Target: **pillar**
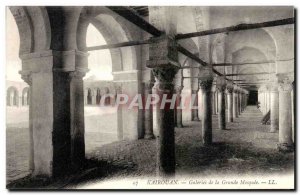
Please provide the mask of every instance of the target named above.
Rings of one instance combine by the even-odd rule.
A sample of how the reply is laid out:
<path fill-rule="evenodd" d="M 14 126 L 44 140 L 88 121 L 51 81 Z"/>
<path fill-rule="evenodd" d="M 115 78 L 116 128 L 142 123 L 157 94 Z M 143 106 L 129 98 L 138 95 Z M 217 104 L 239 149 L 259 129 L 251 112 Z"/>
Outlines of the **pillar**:
<path fill-rule="evenodd" d="M 176 94 L 176 118 L 177 116 L 176 121 L 176 127 L 181 128 L 183 127 L 182 118 L 182 109 L 181 94 L 183 87 L 184 86 L 178 86 L 175 88 Z"/>
<path fill-rule="evenodd" d="M 151 104 L 150 104 L 148 108 L 146 106 L 145 109 L 145 121 L 144 119 L 145 130 L 144 139 L 152 139 L 154 138 L 153 129 L 153 108 Z M 152 89 L 154 85 L 152 81 L 151 83 L 150 81 L 145 83 L 145 97 L 146 101 L 150 97 L 152 93 Z"/>
<path fill-rule="evenodd" d="M 226 87 L 225 80 L 224 78 L 218 78 L 217 82 L 217 86 L 218 96 L 218 103 L 219 111 L 218 116 L 219 126 L 219 130 L 225 130 L 226 128 L 226 119 L 225 98 L 225 91 Z"/>
<path fill-rule="evenodd" d="M 199 121 L 198 112 L 198 93 L 199 89 L 195 90 L 192 90 L 192 97 L 194 98 L 193 101 L 193 107 L 196 107 L 192 109 L 192 121 Z"/>
<path fill-rule="evenodd" d="M 278 87 L 277 83 L 273 83 L 271 87 L 270 88 L 270 94 L 271 98 L 270 107 L 270 132 L 277 132 L 279 127 L 279 100 Z"/>
<path fill-rule="evenodd" d="M 234 86 L 233 93 L 233 118 L 238 118 L 238 104 L 237 100 L 238 94 L 237 88 L 238 87 Z"/>
<path fill-rule="evenodd" d="M 292 137 L 292 117 L 291 94 L 292 88 L 293 90 L 291 78 L 287 76 L 283 75 L 278 75 L 279 87 L 278 86 L 279 94 L 279 142 L 278 146 L 279 150 L 286 151 L 290 151 L 294 149 L 294 147 Z"/>
<path fill-rule="evenodd" d="M 36 176 L 55 177 L 64 175 L 70 170 L 75 170 L 83 164 L 85 159 L 84 136 L 84 101 L 83 82 L 82 78 L 85 74 L 86 69 L 83 68 L 79 71 L 74 68 L 75 64 L 73 58 L 87 64 L 87 54 L 79 51 L 73 51 L 59 52 L 50 50 L 37 53 L 26 54 L 21 56 L 23 67 L 20 73 L 25 81 L 30 78 L 30 104 L 29 119 L 30 139 L 31 146 L 30 153 L 30 167 L 33 171 L 32 175 Z M 64 68 L 52 68 L 54 67 L 66 67 Z M 31 66 L 35 64 L 39 66 Z"/>
<path fill-rule="evenodd" d="M 215 100 L 216 102 L 215 97 L 216 87 L 214 86 L 212 87 L 211 96 L 211 100 L 212 104 L 211 102 L 212 108 L 212 115 L 216 115 L 216 107 Z"/>
<path fill-rule="evenodd" d="M 199 80 L 200 84 L 200 87 L 202 91 L 203 110 L 202 119 L 202 143 L 205 145 L 210 145 L 212 142 L 212 117 L 211 112 L 212 114 L 212 109 L 213 101 L 212 103 L 211 98 L 212 93 L 211 91 L 213 80 L 208 78 L 209 79 L 205 79 Z"/>
<path fill-rule="evenodd" d="M 228 108 L 227 121 L 229 122 L 233 122 L 233 86 L 227 85 L 226 91 L 227 99 Z"/>
<path fill-rule="evenodd" d="M 179 69 L 180 65 L 178 62 L 178 55 L 176 45 L 176 41 L 168 36 L 163 36 L 160 41 L 149 45 L 149 59 L 147 62 L 147 67 L 151 68 L 156 81 L 154 88 L 156 93 L 159 97 L 159 101 L 156 107 L 157 121 L 156 121 L 159 134 L 157 138 L 157 174 L 163 177 L 170 176 L 174 176 L 175 172 L 175 144 L 174 119 L 174 108 L 171 107 L 171 103 L 169 102 L 162 106 L 162 100 L 164 97 L 169 101 L 172 97 L 174 93 L 174 86 L 173 81 L 175 76 Z M 160 52 L 156 52 L 159 50 Z M 162 59 L 164 60 L 157 60 Z"/>

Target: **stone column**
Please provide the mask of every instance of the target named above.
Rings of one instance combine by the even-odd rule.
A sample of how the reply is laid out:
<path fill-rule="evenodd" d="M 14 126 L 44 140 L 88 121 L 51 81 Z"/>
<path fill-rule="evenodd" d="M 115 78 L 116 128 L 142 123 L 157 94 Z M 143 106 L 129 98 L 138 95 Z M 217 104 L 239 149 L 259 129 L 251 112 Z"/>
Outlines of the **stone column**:
<path fill-rule="evenodd" d="M 84 110 L 84 98 L 83 77 L 85 76 L 85 72 L 75 71 L 69 73 L 70 91 L 70 115 L 71 143 L 71 162 L 72 168 L 76 169 L 80 167 L 84 164 L 85 158 L 85 139 Z"/>
<path fill-rule="evenodd" d="M 183 87 L 184 86 L 177 86 L 175 90 L 176 92 L 176 114 L 177 112 L 176 117 L 177 117 L 176 122 L 176 127 L 181 128 L 183 127 L 182 118 L 182 109 L 181 94 Z"/>
<path fill-rule="evenodd" d="M 198 93 L 199 89 L 195 90 L 192 90 L 192 97 L 194 97 L 193 102 L 193 107 L 197 107 L 197 108 L 193 108 L 192 111 L 192 121 L 199 121 L 198 113 Z"/>
<path fill-rule="evenodd" d="M 278 89 L 278 85 L 277 83 L 273 83 L 270 88 L 270 92 L 271 100 L 270 105 L 271 103 L 270 116 L 270 132 L 277 132 L 279 127 L 279 100 Z"/>
<path fill-rule="evenodd" d="M 279 94 L 279 144 L 278 146 L 279 150 L 288 151 L 290 151 L 294 149 L 294 147 L 292 137 L 292 117 L 291 94 L 292 88 L 293 90 L 291 78 L 285 75 L 278 74 L 279 88 L 278 86 Z"/>
<path fill-rule="evenodd" d="M 214 94 L 215 98 L 215 106 L 216 114 L 220 113 L 219 112 L 218 103 L 218 91 L 216 90 Z"/>
<path fill-rule="evenodd" d="M 212 142 L 212 114 L 211 116 L 212 111 L 212 107 L 213 101 L 212 103 L 211 98 L 212 93 L 211 91 L 213 80 L 214 79 L 207 78 L 209 79 L 205 79 L 199 80 L 200 84 L 200 87 L 202 91 L 203 110 L 202 119 L 202 141 L 204 145 L 210 145 Z"/>
<path fill-rule="evenodd" d="M 240 110 L 239 113 L 241 114 L 243 110 L 243 105 L 242 100 L 243 96 L 243 92 L 241 89 L 239 97 Z"/>
<path fill-rule="evenodd" d="M 146 106 L 145 111 L 145 118 L 144 123 L 145 121 L 145 130 L 144 139 L 152 139 L 154 138 L 153 129 L 153 109 L 151 103 L 148 108 Z M 146 83 L 145 84 L 145 96 L 146 100 L 150 97 L 152 93 L 152 89 L 154 85 L 152 82 L 148 82 Z"/>
<path fill-rule="evenodd" d="M 156 107 L 157 120 L 157 124 L 159 135 L 157 139 L 158 144 L 157 159 L 157 169 L 158 175 L 163 176 L 173 176 L 175 173 L 175 148 L 174 115 L 174 108 L 172 108 L 170 102 L 166 102 L 166 104 L 162 106 L 163 98 L 164 98 L 170 101 L 174 93 L 174 87 L 173 80 L 180 66 L 178 62 L 178 55 L 176 47 L 176 42 L 173 38 L 163 36 L 160 42 L 155 43 L 150 45 L 149 52 L 149 59 L 147 62 L 147 67 L 152 68 L 152 72 L 155 77 L 156 82 L 154 87 L 157 95 L 159 96 L 159 101 Z M 157 53 L 157 50 L 162 51 Z M 162 59 L 164 60 L 157 60 Z"/>
<path fill-rule="evenodd" d="M 213 84 L 211 94 L 212 108 L 212 115 L 216 115 L 216 107 L 215 100 L 216 102 L 215 97 L 216 88 Z"/>
<path fill-rule="evenodd" d="M 238 118 L 238 101 L 237 103 L 238 95 L 237 86 L 234 86 L 233 95 L 233 118 Z"/>
<path fill-rule="evenodd" d="M 225 98 L 225 92 L 226 86 L 224 78 L 220 78 L 217 80 L 217 84 L 218 98 L 218 103 L 219 111 L 218 116 L 219 126 L 219 130 L 225 130 L 226 128 L 226 121 Z"/>
<path fill-rule="evenodd" d="M 34 170 L 34 147 L 33 130 L 33 113 L 32 115 L 33 110 L 32 106 L 33 104 L 31 96 L 29 99 L 30 102 L 28 102 L 29 104 L 29 168 L 30 172 L 33 172 Z M 29 97 L 32 93 L 32 79 L 30 74 L 24 74 L 23 76 L 22 74 L 22 78 L 29 86 Z"/>
<path fill-rule="evenodd" d="M 227 98 L 228 110 L 227 121 L 229 122 L 233 122 L 233 86 L 229 85 L 227 85 L 226 90 Z"/>

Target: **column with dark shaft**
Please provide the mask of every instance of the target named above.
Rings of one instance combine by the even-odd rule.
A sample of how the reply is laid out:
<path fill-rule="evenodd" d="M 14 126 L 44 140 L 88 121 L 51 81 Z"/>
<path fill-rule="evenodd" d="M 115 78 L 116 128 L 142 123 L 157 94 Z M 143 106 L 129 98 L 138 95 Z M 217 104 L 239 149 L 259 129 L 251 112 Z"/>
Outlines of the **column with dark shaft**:
<path fill-rule="evenodd" d="M 145 130 L 144 139 L 152 139 L 154 138 L 153 129 L 153 109 L 151 104 L 150 103 L 149 107 L 145 107 Z M 145 83 L 145 99 L 151 98 L 152 90 L 154 83 L 149 81 Z"/>
<path fill-rule="evenodd" d="M 176 121 L 176 127 L 181 128 L 183 127 L 182 120 L 182 109 L 181 94 L 183 87 L 184 86 L 178 86 L 175 88 L 176 94 L 176 118 L 177 116 Z"/>
<path fill-rule="evenodd" d="M 270 106 L 270 132 L 277 132 L 279 128 L 279 99 L 278 88 L 278 84 L 274 82 L 274 83 L 271 84 L 270 89 L 270 97 L 271 95 L 270 101 L 271 99 Z"/>
<path fill-rule="evenodd" d="M 199 121 L 198 112 L 198 93 L 199 89 L 195 89 L 197 90 L 192 90 L 193 105 L 192 114 L 192 121 Z"/>
<path fill-rule="evenodd" d="M 169 37 L 163 36 L 159 43 L 150 44 L 149 53 L 149 59 L 147 62 L 147 67 L 151 68 L 156 81 L 154 88 L 156 92 L 160 99 L 156 107 L 157 119 L 157 126 L 159 134 L 158 139 L 157 163 L 157 167 L 158 175 L 163 176 L 171 176 L 175 174 L 175 148 L 174 125 L 174 108 L 171 107 L 171 102 L 167 102 L 162 106 L 164 96 L 166 100 L 171 100 L 174 93 L 174 87 L 173 80 L 180 66 L 178 62 L 178 55 L 176 47 L 176 41 Z M 158 49 L 162 52 L 157 52 Z M 156 60 L 161 59 L 163 60 Z"/>
<path fill-rule="evenodd" d="M 216 88 L 217 86 L 218 94 L 218 103 L 219 111 L 218 116 L 219 126 L 219 130 L 225 130 L 226 128 L 226 121 L 225 98 L 225 92 L 226 86 L 225 79 L 223 78 L 218 78 Z"/>
<path fill-rule="evenodd" d="M 227 85 L 226 89 L 227 99 L 228 108 L 227 121 L 229 122 L 233 122 L 233 86 L 231 85 Z"/>
<path fill-rule="evenodd" d="M 209 79 L 205 79 L 199 80 L 200 84 L 200 87 L 202 91 L 203 110 L 202 119 L 202 141 L 204 145 L 210 145 L 212 142 L 212 114 L 211 116 L 212 111 L 212 107 L 213 101 L 212 103 L 211 98 L 212 93 L 211 91 L 213 80 L 212 78 L 207 78 Z"/>
<path fill-rule="evenodd" d="M 278 74 L 278 78 L 279 86 L 278 88 L 279 92 L 279 142 L 278 146 L 279 150 L 286 151 L 292 151 L 294 148 L 293 140 L 292 139 L 292 111 L 291 100 L 291 92 L 293 88 L 292 83 L 292 76 L 284 75 L 282 74 Z"/>

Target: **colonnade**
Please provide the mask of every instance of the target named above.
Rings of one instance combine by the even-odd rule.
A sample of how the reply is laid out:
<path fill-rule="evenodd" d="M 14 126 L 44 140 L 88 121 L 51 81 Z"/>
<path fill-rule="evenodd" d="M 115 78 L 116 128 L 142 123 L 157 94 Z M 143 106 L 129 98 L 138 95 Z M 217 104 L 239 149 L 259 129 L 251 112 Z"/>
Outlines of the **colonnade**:
<path fill-rule="evenodd" d="M 265 114 L 270 110 L 270 132 L 274 133 L 275 132 L 279 132 L 279 141 L 278 148 L 281 150 L 293 150 L 294 146 L 293 139 L 294 141 L 294 96 L 293 89 L 294 91 L 293 79 L 293 75 L 289 74 L 277 74 L 273 81 L 267 84 L 261 86 L 258 91 L 258 99 L 260 107 L 261 112 Z"/>

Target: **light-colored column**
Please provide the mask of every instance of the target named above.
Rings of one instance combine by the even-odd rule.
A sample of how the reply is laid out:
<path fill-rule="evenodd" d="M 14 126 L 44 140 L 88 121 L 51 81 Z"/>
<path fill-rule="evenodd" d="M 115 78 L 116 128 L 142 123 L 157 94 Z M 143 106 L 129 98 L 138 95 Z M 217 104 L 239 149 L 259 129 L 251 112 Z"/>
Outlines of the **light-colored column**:
<path fill-rule="evenodd" d="M 270 128 L 270 132 L 277 132 L 279 128 L 279 98 L 278 89 L 278 85 L 277 83 L 273 83 L 270 87 L 270 105 L 270 124 L 271 124 Z"/>
<path fill-rule="evenodd" d="M 288 77 L 284 75 L 278 75 L 279 87 L 278 86 L 279 94 L 279 144 L 278 146 L 279 150 L 288 151 L 294 150 L 294 146 L 292 138 L 292 117 L 291 94 L 292 88 L 293 90 L 291 79 Z"/>
<path fill-rule="evenodd" d="M 153 129 L 153 109 L 151 104 L 150 103 L 149 107 L 145 107 L 145 121 L 144 119 L 145 130 L 144 139 L 152 139 L 154 138 Z M 148 98 L 152 98 L 150 97 L 152 93 L 152 89 L 154 85 L 151 81 L 145 83 L 145 96 L 146 102 Z"/>
<path fill-rule="evenodd" d="M 216 107 L 215 100 L 216 102 L 215 96 L 216 88 L 214 85 L 212 88 L 211 94 L 212 108 L 212 115 L 216 115 Z"/>
<path fill-rule="evenodd" d="M 212 78 L 207 78 L 205 79 L 199 80 L 200 84 L 200 87 L 203 93 L 202 94 L 203 107 L 202 122 L 202 141 L 204 145 L 210 145 L 212 142 L 212 114 L 211 116 L 212 111 L 212 107 L 213 101 L 212 103 L 211 98 L 212 93 L 211 91 L 213 80 Z"/>
<path fill-rule="evenodd" d="M 233 93 L 233 118 L 235 118 L 233 119 L 238 118 L 238 108 L 237 97 L 238 95 L 237 86 L 234 86 Z"/>
<path fill-rule="evenodd" d="M 226 88 L 227 100 L 228 107 L 227 111 L 228 109 L 227 120 L 229 122 L 233 122 L 233 86 L 229 85 L 228 84 Z"/>

